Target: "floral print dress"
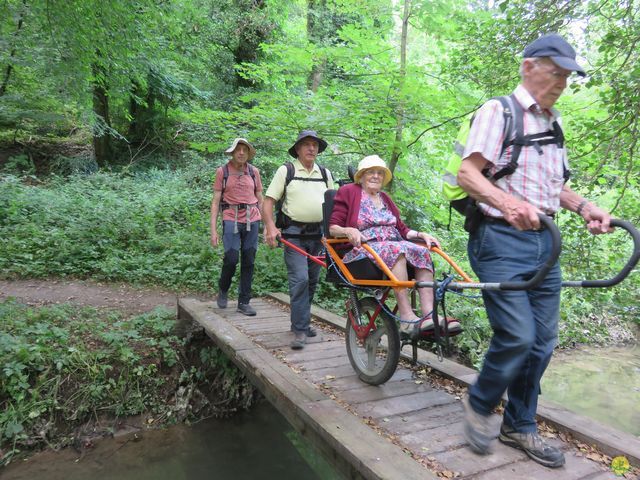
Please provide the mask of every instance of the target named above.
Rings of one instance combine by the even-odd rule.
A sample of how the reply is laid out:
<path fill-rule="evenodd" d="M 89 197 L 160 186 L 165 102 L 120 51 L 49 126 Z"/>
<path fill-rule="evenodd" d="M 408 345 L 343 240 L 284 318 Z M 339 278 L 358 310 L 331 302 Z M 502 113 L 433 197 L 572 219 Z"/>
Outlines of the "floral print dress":
<path fill-rule="evenodd" d="M 395 226 L 397 220 L 395 216 L 383 203 L 383 208 L 377 208 L 363 189 L 358 218 L 358 229 L 361 233 L 364 241 L 375 251 L 391 270 L 401 254 L 405 255 L 407 262 L 417 268 L 433 271 L 433 267 L 429 251 L 423 246 L 404 240 Z M 348 263 L 368 257 L 375 262 L 371 254 L 362 247 L 355 247 L 343 257 L 343 263 Z"/>

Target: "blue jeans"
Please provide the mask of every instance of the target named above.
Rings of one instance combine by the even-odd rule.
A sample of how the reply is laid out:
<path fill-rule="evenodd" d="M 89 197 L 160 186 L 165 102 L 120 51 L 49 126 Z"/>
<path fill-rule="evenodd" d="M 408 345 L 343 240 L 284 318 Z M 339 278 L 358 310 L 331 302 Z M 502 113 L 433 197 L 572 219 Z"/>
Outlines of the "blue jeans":
<path fill-rule="evenodd" d="M 247 230 L 247 223 L 238 223 L 238 232 L 234 234 L 234 221 L 225 220 L 223 223 L 223 229 L 222 239 L 225 252 L 223 260 L 223 264 L 218 284 L 220 291 L 225 292 L 229 290 L 238 262 L 241 258 L 240 280 L 239 287 L 238 302 L 244 304 L 248 304 L 251 298 L 251 290 L 254 271 L 255 256 L 257 251 L 258 241 L 258 236 L 260 228 L 260 221 L 251 222 L 251 229 Z"/>
<path fill-rule="evenodd" d="M 508 401 L 504 414 L 503 423 L 519 432 L 525 433 L 537 431 L 535 419 L 541 378 L 550 360 L 557 341 L 561 280 L 560 266 L 557 262 L 542 283 L 534 289 L 525 291 L 482 291 L 484 303 L 493 332 L 493 336 L 477 381 L 469 390 L 469 400 L 474 410 L 482 414 L 488 414 L 498 405 L 505 390 L 508 394 Z M 526 280 L 537 272 L 548 256 L 551 244 L 551 237 L 548 230 L 522 232 L 504 224 L 483 222 L 469 238 L 468 253 L 472 267 L 481 282 L 500 282 L 516 280 Z"/>
<path fill-rule="evenodd" d="M 284 253 L 284 260 L 287 267 L 290 301 L 291 329 L 296 333 L 307 332 L 310 326 L 311 308 L 313 298 L 319 279 L 320 271 L 322 267 L 301 254 L 285 246 Z M 292 238 L 285 238 L 290 242 L 310 254 L 316 256 L 322 251 L 323 245 L 319 239 Z M 301 227 L 291 226 L 282 231 L 283 233 L 296 234 L 301 233 Z"/>

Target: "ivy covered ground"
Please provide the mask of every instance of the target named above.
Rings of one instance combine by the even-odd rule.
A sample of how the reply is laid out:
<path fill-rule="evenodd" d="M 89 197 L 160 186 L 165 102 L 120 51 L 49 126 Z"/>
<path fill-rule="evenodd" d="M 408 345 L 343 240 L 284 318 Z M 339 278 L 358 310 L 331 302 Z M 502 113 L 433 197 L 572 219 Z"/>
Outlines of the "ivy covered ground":
<path fill-rule="evenodd" d="M 252 386 L 213 345 L 209 339 L 197 332 L 185 340 L 174 335 L 176 292 L 134 288 L 124 285 L 77 281 L 47 280 L 0 281 L 0 362 L 3 366 L 0 375 L 0 465 L 8 464 L 19 455 L 37 449 L 71 446 L 80 451 L 91 448 L 96 437 L 112 435 L 126 423 L 148 428 L 180 422 L 189 422 L 210 416 L 222 416 L 252 405 L 256 394 Z"/>

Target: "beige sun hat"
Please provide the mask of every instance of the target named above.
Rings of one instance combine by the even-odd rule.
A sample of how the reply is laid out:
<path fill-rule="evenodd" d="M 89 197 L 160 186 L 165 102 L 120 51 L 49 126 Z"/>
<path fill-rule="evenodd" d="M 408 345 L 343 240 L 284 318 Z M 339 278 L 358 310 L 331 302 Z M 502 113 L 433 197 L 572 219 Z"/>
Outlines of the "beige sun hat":
<path fill-rule="evenodd" d="M 383 169 L 385 173 L 383 181 L 383 186 L 385 186 L 391 181 L 392 177 L 392 173 L 388 168 L 385 161 L 377 155 L 371 155 L 365 157 L 359 162 L 357 170 L 354 176 L 354 182 L 359 183 L 362 175 L 368 170 L 374 168 L 379 169 Z"/>
<path fill-rule="evenodd" d="M 251 143 L 249 143 L 246 139 L 242 138 L 235 138 L 231 146 L 224 152 L 229 155 L 232 155 L 239 143 L 246 145 L 249 149 L 249 156 L 248 160 L 253 159 L 256 153 L 256 150 Z"/>

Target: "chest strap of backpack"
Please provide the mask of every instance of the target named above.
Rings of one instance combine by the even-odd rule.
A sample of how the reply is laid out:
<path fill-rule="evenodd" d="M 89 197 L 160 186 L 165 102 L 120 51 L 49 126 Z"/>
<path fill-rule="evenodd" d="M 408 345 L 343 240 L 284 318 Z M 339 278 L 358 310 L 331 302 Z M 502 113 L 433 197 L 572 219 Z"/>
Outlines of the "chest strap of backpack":
<path fill-rule="evenodd" d="M 501 155 L 502 156 L 508 147 L 512 145 L 511 156 L 509 163 L 490 177 L 490 181 L 496 182 L 505 176 L 513 174 L 517 169 L 519 157 L 523 147 L 532 146 L 540 156 L 543 154 L 542 146 L 557 144 L 559 149 L 564 147 L 564 136 L 561 128 L 557 120 L 554 121 L 550 130 L 536 134 L 524 135 L 524 127 L 523 123 L 524 115 L 524 110 L 513 94 L 508 97 L 498 97 L 503 106 L 505 114 L 505 121 L 511 121 L 512 125 L 506 125 L 504 138 Z M 569 179 L 570 173 L 563 162 L 563 176 L 565 183 Z M 515 134 L 511 133 L 515 130 Z"/>

